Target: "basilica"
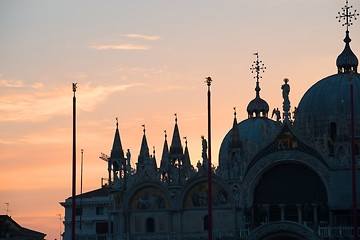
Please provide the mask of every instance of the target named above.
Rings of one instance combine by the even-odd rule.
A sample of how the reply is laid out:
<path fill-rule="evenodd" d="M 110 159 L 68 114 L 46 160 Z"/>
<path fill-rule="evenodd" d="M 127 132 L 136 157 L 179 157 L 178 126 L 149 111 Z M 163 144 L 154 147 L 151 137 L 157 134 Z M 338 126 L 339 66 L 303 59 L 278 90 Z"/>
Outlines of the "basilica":
<path fill-rule="evenodd" d="M 212 167 L 212 223 L 213 239 L 271 240 L 276 239 L 300 240 L 305 239 L 348 239 L 353 237 L 352 155 L 354 155 L 354 165 L 357 178 L 357 209 L 359 208 L 360 164 L 360 75 L 358 71 L 358 59 L 350 47 L 350 35 L 347 24 L 344 49 L 336 59 L 336 73 L 320 80 L 307 90 L 296 108 L 291 112 L 290 83 L 286 78 L 281 87 L 283 102 L 282 109 L 269 110 L 269 105 L 260 95 L 261 90 L 259 81 L 263 66 L 258 54 L 252 68 L 256 75 L 255 98 L 250 101 L 247 107 L 248 118 L 238 122 L 235 108 L 231 128 L 224 136 L 218 155 L 219 167 Z M 158 167 L 154 154 L 151 154 L 147 142 L 145 127 L 140 150 L 135 167 L 130 165 L 131 153 L 123 149 L 117 123 L 111 154 L 101 156 L 108 164 L 108 180 L 99 189 L 79 195 L 76 200 L 76 239 L 208 239 L 208 165 L 207 140 L 203 138 L 202 160 L 195 166 L 191 165 L 187 142 L 181 142 L 179 120 L 175 117 L 174 127 L 171 138 L 165 133 L 161 161 Z M 71 238 L 71 197 L 60 203 L 65 209 L 65 230 L 62 237 L 66 240 Z M 348 13 L 350 8 L 346 3 L 344 15 L 340 15 L 348 24 L 348 19 L 357 15 Z M 352 140 L 351 89 L 353 89 L 354 133 Z"/>

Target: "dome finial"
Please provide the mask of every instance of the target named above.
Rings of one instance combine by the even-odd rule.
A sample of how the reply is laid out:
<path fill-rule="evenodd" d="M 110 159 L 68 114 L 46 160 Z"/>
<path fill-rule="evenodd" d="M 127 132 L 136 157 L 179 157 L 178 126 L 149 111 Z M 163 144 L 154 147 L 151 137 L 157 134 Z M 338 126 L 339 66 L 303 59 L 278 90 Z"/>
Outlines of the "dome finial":
<path fill-rule="evenodd" d="M 259 97 L 259 93 L 261 89 L 260 90 L 259 83 L 259 79 L 263 77 L 259 75 L 261 71 L 264 72 L 266 68 L 262 62 L 263 61 L 259 61 L 259 56 L 258 52 L 254 53 L 254 54 L 256 57 L 256 61 L 254 61 L 254 65 L 253 63 L 251 69 L 250 67 L 251 73 L 252 73 L 256 72 L 256 76 L 253 77 L 256 78 L 256 86 L 255 90 L 256 92 L 256 96 Z"/>
<path fill-rule="evenodd" d="M 256 60 L 252 63 L 254 63 L 250 69 L 252 73 L 256 72 L 256 76 L 253 77 L 256 78 L 256 85 L 255 92 L 256 90 L 256 95 L 255 99 L 251 101 L 248 105 L 247 109 L 248 115 L 249 118 L 254 117 L 267 117 L 269 109 L 269 108 L 268 104 L 264 100 L 260 98 L 260 94 L 259 93 L 261 89 L 260 90 L 259 83 L 259 79 L 263 77 L 261 76 L 260 75 L 260 71 L 264 72 L 266 68 L 262 62 L 263 61 L 259 61 L 259 56 L 258 52 L 254 53 L 255 57 L 256 55 Z"/>
<path fill-rule="evenodd" d="M 348 30 L 349 26 L 353 25 L 352 20 L 353 16 L 355 21 L 357 18 L 355 17 L 360 15 L 359 14 L 355 12 L 358 10 L 354 10 L 354 13 L 351 13 L 350 9 L 354 7 L 348 5 L 348 0 L 346 0 L 345 7 L 342 7 L 342 13 L 338 12 L 339 16 L 335 17 L 340 20 L 337 21 L 341 22 L 342 18 L 346 22 L 342 24 L 342 26 L 346 26 L 346 30 L 348 33 Z"/>
<path fill-rule="evenodd" d="M 345 7 L 342 7 L 342 13 L 338 12 L 339 15 L 335 18 L 340 19 L 337 21 L 341 22 L 341 20 L 345 20 L 345 21 L 342 25 L 342 26 L 346 26 L 346 36 L 344 40 L 346 44 L 344 49 L 342 53 L 338 56 L 336 63 L 338 68 L 338 73 L 348 73 L 352 71 L 357 72 L 358 60 L 356 56 L 352 51 L 349 44 L 351 40 L 349 36 L 349 26 L 353 25 L 352 20 L 353 17 L 355 21 L 359 15 L 356 11 L 355 9 L 353 13 L 349 10 L 354 6 L 349 6 L 348 4 L 348 0 L 346 0 L 346 2 Z"/>

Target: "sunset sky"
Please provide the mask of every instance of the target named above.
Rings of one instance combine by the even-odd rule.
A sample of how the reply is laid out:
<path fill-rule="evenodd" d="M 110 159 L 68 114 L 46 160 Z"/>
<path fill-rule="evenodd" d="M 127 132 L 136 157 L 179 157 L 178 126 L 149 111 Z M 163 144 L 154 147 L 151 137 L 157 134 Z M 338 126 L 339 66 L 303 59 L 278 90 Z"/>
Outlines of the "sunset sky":
<path fill-rule="evenodd" d="M 155 146 L 157 163 L 161 158 L 165 129 L 171 141 L 174 124 L 174 113 L 177 113 L 181 138 L 187 136 L 190 155 L 194 166 L 201 157 L 201 135 L 207 136 L 207 114 L 205 77 L 212 76 L 212 119 L 213 163 L 218 165 L 218 152 L 222 139 L 232 126 L 233 118 L 233 106 L 237 108 L 239 122 L 247 118 L 246 106 L 255 96 L 255 80 L 250 70 L 255 57 L 252 53 L 257 52 L 267 68 L 260 82 L 260 96 L 268 102 L 270 109 L 282 107 L 281 87 L 284 78 L 289 78 L 291 87 L 290 98 L 292 109 L 296 106 L 308 88 L 321 79 L 337 72 L 335 60 L 344 48 L 345 29 L 335 18 L 346 0 L 259 0 L 255 1 L 235 0 L 128 0 L 79 0 L 75 1 L 59 0 L 0 0 L 0 214 L 6 214 L 6 203 L 9 203 L 9 214 L 21 225 L 47 234 L 47 239 L 59 238 L 59 214 L 64 215 L 64 209 L 59 204 L 71 195 L 72 127 L 72 82 L 78 82 L 77 99 L 77 154 L 80 161 L 80 149 L 84 148 L 84 191 L 100 188 L 101 178 L 107 176 L 107 164 L 99 158 L 101 151 L 109 155 L 112 146 L 117 116 L 123 148 L 131 150 L 133 166 L 137 161 L 142 135 L 142 124 L 146 124 L 146 132 L 149 148 Z M 351 47 L 355 54 L 360 58 L 360 20 L 350 27 Z M 360 10 L 360 0 L 352 0 L 355 9 Z"/>

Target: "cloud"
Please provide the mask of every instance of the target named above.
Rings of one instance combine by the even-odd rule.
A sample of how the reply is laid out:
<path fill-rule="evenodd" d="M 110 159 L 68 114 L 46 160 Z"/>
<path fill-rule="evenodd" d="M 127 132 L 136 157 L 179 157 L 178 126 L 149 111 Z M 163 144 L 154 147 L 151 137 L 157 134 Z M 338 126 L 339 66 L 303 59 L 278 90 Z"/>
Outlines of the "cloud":
<path fill-rule="evenodd" d="M 152 48 L 149 46 L 140 45 L 128 44 L 122 44 L 118 45 L 94 45 L 89 47 L 98 50 L 148 50 Z"/>
<path fill-rule="evenodd" d="M 0 120 L 4 122 L 11 121 L 45 121 L 55 116 L 72 114 L 72 102 L 69 98 L 69 87 L 61 87 L 63 88 L 51 89 L 36 89 L 36 91 L 33 89 L 20 94 L 9 94 L 0 97 L 0 113 L 2 117 Z M 79 86 L 78 90 L 82 90 L 77 92 L 78 100 L 78 111 L 91 111 L 95 109 L 96 105 L 104 101 L 113 93 L 125 90 L 132 87 L 143 85 L 142 83 L 138 83 L 122 85 L 100 86 L 92 87 L 90 82 L 83 86 Z"/>
<path fill-rule="evenodd" d="M 42 83 L 40 83 L 38 82 L 30 85 L 26 85 L 23 81 L 19 80 L 11 80 L 1 79 L 3 75 L 0 72 L 0 86 L 12 88 L 23 88 L 27 87 L 31 88 L 38 89 L 43 87 Z"/>
<path fill-rule="evenodd" d="M 23 82 L 18 80 L 7 80 L 1 79 L 0 82 L 0 86 L 11 87 L 17 88 L 22 87 L 24 87 L 25 86 Z"/>
<path fill-rule="evenodd" d="M 129 34 L 125 35 L 126 37 L 135 38 L 140 38 L 153 41 L 156 40 L 160 39 L 162 37 L 158 36 L 150 36 L 138 34 Z"/>

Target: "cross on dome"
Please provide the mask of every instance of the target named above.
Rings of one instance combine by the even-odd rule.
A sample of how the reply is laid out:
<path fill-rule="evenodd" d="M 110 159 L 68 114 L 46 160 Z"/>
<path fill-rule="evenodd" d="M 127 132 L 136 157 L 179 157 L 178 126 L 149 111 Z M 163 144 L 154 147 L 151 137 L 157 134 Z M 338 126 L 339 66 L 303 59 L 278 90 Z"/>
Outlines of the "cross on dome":
<path fill-rule="evenodd" d="M 342 26 L 346 26 L 346 30 L 348 31 L 348 27 L 352 25 L 353 25 L 352 20 L 353 16 L 355 21 L 356 20 L 357 20 L 356 16 L 359 16 L 359 13 L 356 13 L 357 9 L 356 11 L 355 8 L 353 13 L 351 13 L 350 9 L 354 7 L 348 5 L 348 0 L 346 0 L 345 7 L 342 7 L 342 13 L 338 12 L 339 16 L 335 17 L 340 20 L 337 21 L 341 22 L 341 20 L 345 20 L 345 23 L 342 24 Z"/>
<path fill-rule="evenodd" d="M 258 97 L 261 89 L 260 90 L 259 83 L 259 79 L 263 77 L 259 75 L 261 71 L 264 72 L 266 68 L 262 62 L 263 61 L 259 61 L 259 56 L 258 52 L 254 53 L 254 54 L 256 57 L 256 59 L 252 65 L 251 69 L 250 67 L 251 73 L 252 73 L 256 72 L 256 76 L 253 77 L 256 78 L 256 86 L 255 90 Z"/>

